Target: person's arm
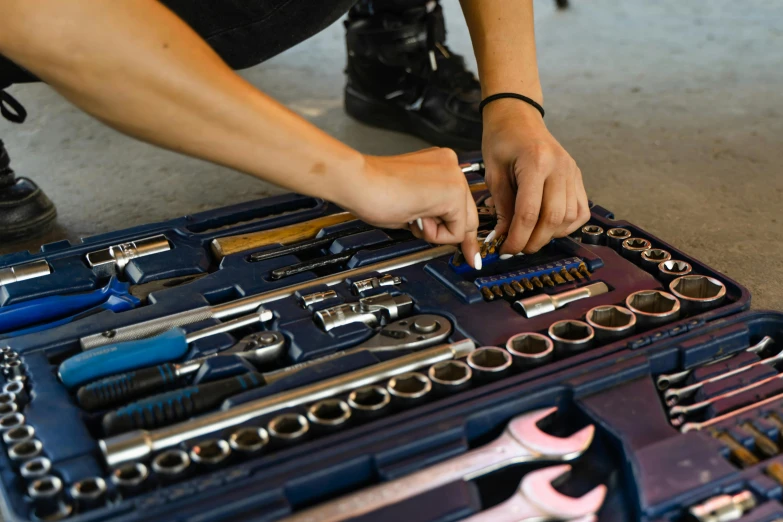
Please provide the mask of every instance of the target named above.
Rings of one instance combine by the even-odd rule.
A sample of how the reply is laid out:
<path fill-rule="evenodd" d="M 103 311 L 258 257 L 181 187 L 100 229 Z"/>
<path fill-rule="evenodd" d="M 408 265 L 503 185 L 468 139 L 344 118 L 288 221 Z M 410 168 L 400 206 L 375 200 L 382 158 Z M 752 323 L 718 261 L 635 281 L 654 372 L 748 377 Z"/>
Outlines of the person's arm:
<path fill-rule="evenodd" d="M 533 106 L 517 99 L 499 99 L 486 105 L 483 112 L 483 149 L 487 180 L 498 214 L 497 234 L 509 234 L 502 248 L 503 253 L 534 252 L 542 247 L 553 237 L 561 237 L 571 233 L 589 219 L 589 208 L 580 170 L 570 156 L 548 131 L 540 114 Z M 543 98 L 536 57 L 532 0 L 461 0 L 477 59 L 483 98 L 503 91 L 525 95 L 543 105 Z"/>
<path fill-rule="evenodd" d="M 116 129 L 151 143 L 220 164 L 265 179 L 290 190 L 331 200 L 375 225 L 400 228 L 419 218 L 424 218 L 424 237 L 431 242 L 462 243 L 469 260 L 475 259 L 477 219 L 474 202 L 453 151 L 438 148 L 404 156 L 386 158 L 365 156 L 323 132 L 262 93 L 232 71 L 190 27 L 156 0 L 41 0 L 0 0 L 0 53 L 39 76 L 77 106 Z"/>

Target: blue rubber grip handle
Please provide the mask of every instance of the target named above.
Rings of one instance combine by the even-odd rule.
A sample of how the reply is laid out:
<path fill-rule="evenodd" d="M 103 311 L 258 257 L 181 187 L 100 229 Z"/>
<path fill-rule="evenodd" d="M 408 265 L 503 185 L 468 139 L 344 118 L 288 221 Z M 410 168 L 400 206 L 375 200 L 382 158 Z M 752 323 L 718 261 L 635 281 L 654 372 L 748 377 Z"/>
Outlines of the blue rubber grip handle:
<path fill-rule="evenodd" d="M 58 324 L 64 324 L 60 321 L 71 322 L 73 316 L 111 301 L 130 304 L 134 307 L 139 305 L 141 301 L 129 294 L 129 285 L 120 281 L 113 276 L 107 285 L 94 291 L 58 296 L 51 296 L 32 300 L 5 307 L 0 307 L 0 333 L 12 332 L 25 327 L 42 323 L 46 323 L 41 330 L 55 326 L 54 321 Z"/>
<path fill-rule="evenodd" d="M 80 406 L 87 411 L 95 411 L 119 406 L 155 393 L 160 393 L 178 385 L 182 379 L 178 377 L 176 367 L 172 364 L 166 364 L 141 369 L 134 371 L 110 376 L 90 383 L 79 389 L 76 396 Z"/>
<path fill-rule="evenodd" d="M 118 374 L 183 358 L 189 349 L 185 331 L 180 328 L 174 328 L 154 337 L 104 346 L 83 352 L 64 361 L 58 369 L 58 375 L 65 386 L 70 389 L 106 376 Z"/>

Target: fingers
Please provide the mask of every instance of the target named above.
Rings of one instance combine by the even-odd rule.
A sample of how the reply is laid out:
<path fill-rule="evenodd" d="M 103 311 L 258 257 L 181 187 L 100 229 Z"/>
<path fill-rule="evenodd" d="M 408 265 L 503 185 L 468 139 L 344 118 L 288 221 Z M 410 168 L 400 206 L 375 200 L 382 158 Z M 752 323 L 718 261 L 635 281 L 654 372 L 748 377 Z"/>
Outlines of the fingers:
<path fill-rule="evenodd" d="M 472 194 L 468 188 L 465 193 L 466 222 L 465 227 L 465 237 L 461 245 L 462 251 L 466 259 L 472 261 L 471 266 L 478 270 L 482 270 L 482 260 L 480 256 L 479 247 L 477 239 L 477 233 L 479 221 L 475 201 Z"/>
<path fill-rule="evenodd" d="M 507 237 L 501 248 L 501 254 L 516 254 L 525 248 L 538 222 L 540 210 L 541 210 L 544 187 L 544 178 L 530 176 L 521 182 L 517 191 L 513 215 Z"/>
<path fill-rule="evenodd" d="M 486 178 L 491 197 L 487 199 L 487 204 L 492 203 L 495 208 L 495 213 L 497 221 L 494 231 L 494 238 L 508 233 L 514 214 L 514 208 L 516 191 L 511 183 L 511 176 L 505 175 L 501 170 L 496 167 L 487 166 L 487 173 Z"/>
<path fill-rule="evenodd" d="M 541 212 L 536 226 L 523 250 L 526 253 L 535 253 L 547 244 L 561 227 L 565 216 L 567 203 L 567 180 L 563 175 L 548 176 L 545 184 L 541 207 Z"/>
<path fill-rule="evenodd" d="M 578 204 L 576 184 L 576 177 L 570 177 L 565 180 L 566 192 L 566 204 L 563 222 L 556 232 L 555 232 L 553 237 L 558 238 L 568 235 L 570 227 L 574 224 L 578 215 Z"/>
<path fill-rule="evenodd" d="M 572 224 L 568 228 L 566 231 L 566 236 L 578 229 L 590 219 L 590 214 L 589 203 L 582 179 L 581 173 L 575 181 L 577 204 L 577 216 Z"/>

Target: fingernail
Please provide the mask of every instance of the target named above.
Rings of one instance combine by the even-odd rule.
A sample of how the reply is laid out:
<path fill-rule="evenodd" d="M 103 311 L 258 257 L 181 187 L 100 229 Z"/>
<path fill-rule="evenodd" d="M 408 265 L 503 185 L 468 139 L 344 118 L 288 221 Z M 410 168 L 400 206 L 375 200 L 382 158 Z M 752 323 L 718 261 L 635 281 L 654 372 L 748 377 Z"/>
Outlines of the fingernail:
<path fill-rule="evenodd" d="M 480 253 L 477 252 L 474 257 L 474 266 L 475 270 L 481 270 L 482 268 L 482 259 Z"/>
<path fill-rule="evenodd" d="M 500 260 L 507 260 L 515 256 L 511 254 L 501 254 L 499 257 Z"/>
<path fill-rule="evenodd" d="M 484 243 L 487 244 L 485 243 L 490 243 L 496 236 L 496 231 L 494 230 L 489 233 L 489 235 L 485 238 Z"/>
<path fill-rule="evenodd" d="M 417 225 L 422 232 L 423 232 L 423 222 L 422 218 L 418 218 L 416 221 Z"/>
<path fill-rule="evenodd" d="M 525 254 L 524 252 L 520 252 L 516 254 L 514 255 L 516 256 L 524 256 Z"/>

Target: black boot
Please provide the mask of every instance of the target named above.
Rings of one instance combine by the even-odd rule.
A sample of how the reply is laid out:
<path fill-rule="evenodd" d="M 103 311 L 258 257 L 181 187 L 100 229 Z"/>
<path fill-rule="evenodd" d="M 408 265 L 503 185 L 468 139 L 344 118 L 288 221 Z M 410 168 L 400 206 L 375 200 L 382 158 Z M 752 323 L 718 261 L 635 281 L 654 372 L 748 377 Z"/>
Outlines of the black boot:
<path fill-rule="evenodd" d="M 465 150 L 477 150 L 481 148 L 482 125 L 478 109 L 481 94 L 479 81 L 466 68 L 462 57 L 451 52 L 445 45 L 446 33 L 442 10 L 439 4 L 431 11 L 422 6 L 395 13 L 387 12 L 368 12 L 365 3 L 361 3 L 352 9 L 346 22 L 346 38 L 348 57 L 345 107 L 348 114 L 360 121 L 372 125 L 415 135 L 435 145 Z"/>
<path fill-rule="evenodd" d="M 34 236 L 45 232 L 53 222 L 56 216 L 56 210 L 53 204 L 33 181 L 23 178 L 16 178 L 14 172 L 10 167 L 10 159 L 2 141 L 0 139 L 0 241 L 6 241 Z"/>

